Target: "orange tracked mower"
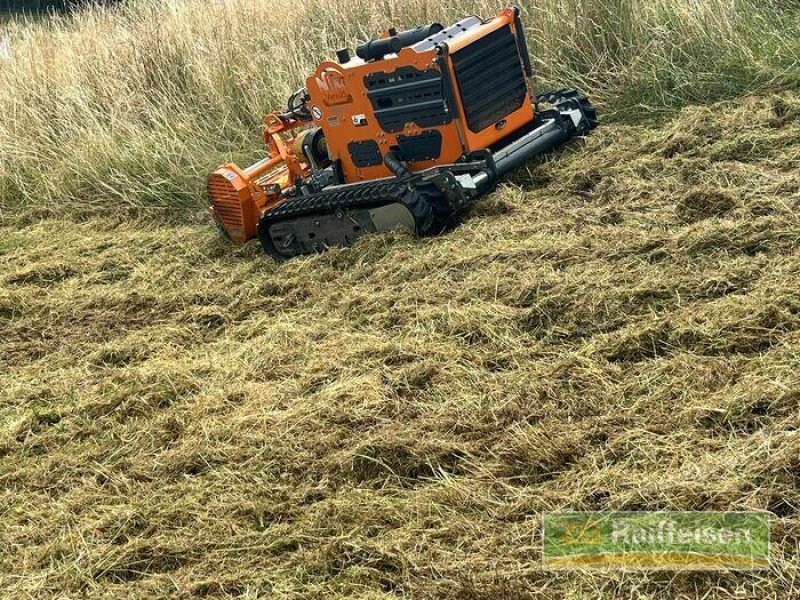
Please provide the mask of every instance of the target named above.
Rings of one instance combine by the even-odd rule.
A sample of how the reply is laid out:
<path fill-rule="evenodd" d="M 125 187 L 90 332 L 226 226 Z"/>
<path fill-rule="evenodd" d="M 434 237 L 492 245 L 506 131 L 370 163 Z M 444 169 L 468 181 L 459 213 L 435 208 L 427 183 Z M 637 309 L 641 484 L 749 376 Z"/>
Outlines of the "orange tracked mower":
<path fill-rule="evenodd" d="M 347 48 L 337 51 L 337 62 L 323 62 L 302 88 L 291 96 L 286 110 L 270 114 L 265 120 L 264 137 L 269 156 L 244 170 L 233 164 L 222 165 L 207 181 L 212 216 L 226 235 L 239 244 L 257 236 L 267 253 L 279 260 L 324 250 L 332 246 L 348 246 L 363 235 L 407 226 L 420 236 L 438 233 L 455 223 L 458 213 L 474 200 L 492 190 L 499 177 L 533 157 L 592 130 L 597 124 L 596 111 L 578 91 L 565 89 L 532 96 L 530 85 L 533 72 L 518 8 L 513 7 L 486 21 L 472 15 L 447 28 L 436 23 L 401 32 L 391 29 L 381 37 L 359 45 L 353 58 Z"/>

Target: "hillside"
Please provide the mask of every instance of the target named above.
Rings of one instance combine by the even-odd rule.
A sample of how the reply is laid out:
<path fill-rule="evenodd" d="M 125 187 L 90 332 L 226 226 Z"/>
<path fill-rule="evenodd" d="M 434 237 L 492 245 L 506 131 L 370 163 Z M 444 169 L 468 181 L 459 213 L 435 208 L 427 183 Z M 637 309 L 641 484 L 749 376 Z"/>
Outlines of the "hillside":
<path fill-rule="evenodd" d="M 798 355 L 800 351 L 799 232 L 800 95 L 787 93 L 684 110 L 661 126 L 610 125 L 551 161 L 519 174 L 448 236 L 420 241 L 401 234 L 364 240 L 355 248 L 276 266 L 252 245 L 236 251 L 211 233 L 206 223 L 166 226 L 101 219 L 79 223 L 54 219 L 2 231 L 2 345 L 2 587 L 7 595 L 117 597 L 147 592 L 288 597 L 334 592 L 359 597 L 516 597 L 524 591 L 579 597 L 596 595 L 686 597 L 714 588 L 716 597 L 790 597 L 797 594 L 800 456 Z M 557 576 L 540 571 L 538 529 L 542 509 L 767 509 L 776 512 L 773 572 L 753 574 Z"/>
<path fill-rule="evenodd" d="M 603 107 L 605 121 L 595 134 L 517 172 L 445 236 L 420 240 L 402 232 L 363 239 L 353 248 L 276 265 L 254 244 L 235 248 L 216 235 L 203 212 L 202 173 L 222 147 L 242 143 L 241 156 L 256 155 L 257 145 L 245 129 L 260 100 L 214 129 L 213 118 L 191 130 L 192 104 L 174 105 L 175 121 L 161 121 L 158 113 L 133 112 L 127 125 L 121 109 L 146 106 L 142 96 L 97 102 L 103 83 L 81 69 L 50 74 L 56 91 L 47 90 L 34 47 L 49 31 L 69 49 L 92 44 L 86 31 L 121 33 L 154 18 L 144 2 L 139 19 L 95 8 L 71 22 L 40 25 L 16 41 L 16 62 L 0 78 L 14 83 L 25 71 L 39 73 L 30 87 L 0 87 L 0 105 L 18 109 L 0 124 L 0 288 L 0 596 L 12 598 L 240 597 L 245 598 L 792 598 L 800 595 L 800 189 L 800 99 L 788 44 L 772 64 L 750 51 L 746 82 L 702 72 L 707 100 L 688 95 L 678 74 L 656 92 L 647 73 L 638 82 L 652 93 L 640 106 L 624 93 L 625 73 L 593 88 L 600 72 L 569 66 Z M 540 568 L 542 510 L 772 510 L 772 569 L 749 573 L 550 573 Z M 59 145 L 45 145 L 47 129 L 24 130 L 49 118 Z M 58 127 L 90 110 L 107 112 L 69 128 Z M 82 68 L 119 63 L 98 51 Z M 143 133 L 117 148 L 111 142 L 135 130 Z M 155 146 L 172 128 L 174 146 Z"/>

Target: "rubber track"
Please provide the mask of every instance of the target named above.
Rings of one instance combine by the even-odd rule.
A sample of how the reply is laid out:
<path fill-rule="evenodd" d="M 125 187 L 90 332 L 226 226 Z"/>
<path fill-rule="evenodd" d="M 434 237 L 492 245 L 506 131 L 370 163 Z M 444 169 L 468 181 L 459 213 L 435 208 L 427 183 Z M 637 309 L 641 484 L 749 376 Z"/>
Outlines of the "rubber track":
<path fill-rule="evenodd" d="M 413 176 L 383 181 L 346 186 L 341 189 L 324 190 L 317 193 L 288 200 L 263 214 L 260 220 L 264 225 L 303 217 L 334 213 L 339 210 L 347 210 L 376 207 L 394 203 L 403 204 L 414 215 L 418 235 L 428 235 L 438 222 L 447 219 L 449 208 L 438 199 L 439 193 L 429 184 L 416 185 Z"/>
<path fill-rule="evenodd" d="M 359 184 L 353 186 L 346 186 L 341 189 L 324 190 L 320 192 L 288 200 L 263 214 L 262 219 L 276 221 L 317 214 L 327 214 L 338 209 L 347 209 L 371 207 L 386 204 L 388 199 L 394 199 L 401 193 L 403 181 L 398 179 Z"/>
<path fill-rule="evenodd" d="M 270 233 L 270 228 L 277 223 L 305 219 L 313 219 L 321 215 L 358 209 L 369 209 L 396 203 L 401 204 L 407 208 L 414 219 L 416 235 L 423 236 L 437 234 L 455 222 L 455 211 L 437 189 L 432 184 L 419 181 L 414 175 L 382 181 L 365 183 L 347 186 L 340 189 L 323 190 L 317 193 L 288 200 L 263 214 L 259 220 L 258 233 L 265 251 L 281 261 L 290 257 L 281 254 L 274 246 Z"/>

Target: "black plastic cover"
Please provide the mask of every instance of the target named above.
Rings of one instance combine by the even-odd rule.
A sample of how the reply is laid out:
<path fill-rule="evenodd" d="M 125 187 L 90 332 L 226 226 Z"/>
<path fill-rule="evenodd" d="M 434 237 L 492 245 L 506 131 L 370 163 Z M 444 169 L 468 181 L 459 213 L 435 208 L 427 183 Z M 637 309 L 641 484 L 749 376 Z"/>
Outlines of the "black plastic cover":
<path fill-rule="evenodd" d="M 359 168 L 374 166 L 382 164 L 383 160 L 378 144 L 375 140 L 367 140 L 365 141 L 350 142 L 348 145 L 348 150 L 354 165 Z"/>
<path fill-rule="evenodd" d="M 397 138 L 399 149 L 400 158 L 406 162 L 423 161 L 436 159 L 441 156 L 442 144 L 442 134 L 437 130 L 429 130 L 413 136 L 398 135 Z"/>

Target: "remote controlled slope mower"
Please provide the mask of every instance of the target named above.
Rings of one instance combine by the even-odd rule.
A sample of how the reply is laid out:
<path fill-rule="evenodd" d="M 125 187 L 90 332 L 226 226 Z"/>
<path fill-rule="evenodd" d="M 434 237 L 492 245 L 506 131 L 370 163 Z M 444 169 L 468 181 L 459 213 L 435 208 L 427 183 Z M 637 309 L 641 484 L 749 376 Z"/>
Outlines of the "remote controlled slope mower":
<path fill-rule="evenodd" d="M 400 32 L 393 30 L 356 48 L 356 58 L 346 49 L 337 51 L 337 62 L 323 62 L 302 88 L 290 97 L 286 111 L 272 113 L 265 118 L 264 138 L 269 150 L 268 157 L 245 169 L 229 163 L 211 174 L 208 184 L 212 216 L 226 235 L 239 244 L 257 236 L 267 253 L 279 260 L 351 244 L 363 235 L 407 226 L 418 235 L 436 234 L 454 224 L 457 214 L 475 199 L 491 191 L 500 177 L 531 158 L 578 136 L 585 135 L 597 125 L 596 113 L 587 99 L 575 90 L 560 90 L 532 96 L 529 83 L 533 74 L 518 7 L 509 8 L 488 22 L 471 15 L 448 28 L 431 24 Z"/>

